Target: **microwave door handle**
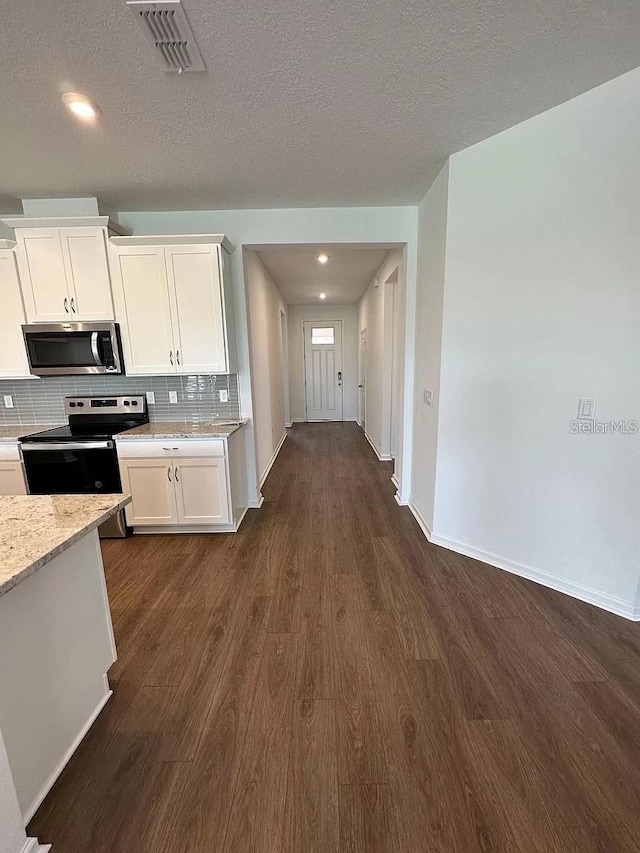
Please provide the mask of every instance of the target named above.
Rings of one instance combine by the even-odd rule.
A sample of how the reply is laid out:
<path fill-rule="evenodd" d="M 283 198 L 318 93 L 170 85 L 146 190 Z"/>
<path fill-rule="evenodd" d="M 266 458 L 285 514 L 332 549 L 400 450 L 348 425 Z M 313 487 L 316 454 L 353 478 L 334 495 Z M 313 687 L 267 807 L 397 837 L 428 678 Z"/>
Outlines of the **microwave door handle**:
<path fill-rule="evenodd" d="M 98 332 L 94 331 L 91 335 L 91 348 L 94 359 L 96 366 L 101 367 L 103 366 L 98 347 Z"/>

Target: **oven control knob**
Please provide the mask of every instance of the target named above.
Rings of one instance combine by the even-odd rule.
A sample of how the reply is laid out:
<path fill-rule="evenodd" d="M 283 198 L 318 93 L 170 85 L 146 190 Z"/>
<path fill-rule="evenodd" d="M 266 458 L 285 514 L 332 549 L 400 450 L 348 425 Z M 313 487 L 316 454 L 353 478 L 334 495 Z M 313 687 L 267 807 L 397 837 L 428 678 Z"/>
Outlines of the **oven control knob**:
<path fill-rule="evenodd" d="M 132 400 L 131 403 L 132 406 L 138 406 L 138 401 L 134 400 Z"/>
<path fill-rule="evenodd" d="M 96 480 L 94 486 L 95 484 L 95 488 L 100 489 L 104 486 L 103 485 L 102 481 L 98 480 Z"/>
<path fill-rule="evenodd" d="M 84 402 L 80 401 L 75 404 L 79 407 L 84 407 Z"/>
<path fill-rule="evenodd" d="M 130 406 L 130 401 L 126 400 L 123 401 L 124 406 Z"/>
<path fill-rule="evenodd" d="M 72 408 L 76 407 L 77 404 L 75 402 L 71 402 L 70 401 L 69 406 Z"/>

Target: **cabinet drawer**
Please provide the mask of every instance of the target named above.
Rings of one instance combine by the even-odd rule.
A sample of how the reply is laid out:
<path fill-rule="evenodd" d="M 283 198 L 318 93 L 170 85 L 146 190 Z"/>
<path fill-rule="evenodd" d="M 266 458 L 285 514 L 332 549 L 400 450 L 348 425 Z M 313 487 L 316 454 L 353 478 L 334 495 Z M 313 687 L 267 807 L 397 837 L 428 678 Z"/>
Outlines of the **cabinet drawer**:
<path fill-rule="evenodd" d="M 118 457 L 122 459 L 133 458 L 154 458 L 225 457 L 225 443 L 223 439 L 182 439 L 178 440 L 166 439 L 141 440 L 131 439 L 116 442 Z"/>
<path fill-rule="evenodd" d="M 19 446 L 16 442 L 16 444 L 6 443 L 7 444 L 0 443 L 0 461 L 21 461 Z"/>

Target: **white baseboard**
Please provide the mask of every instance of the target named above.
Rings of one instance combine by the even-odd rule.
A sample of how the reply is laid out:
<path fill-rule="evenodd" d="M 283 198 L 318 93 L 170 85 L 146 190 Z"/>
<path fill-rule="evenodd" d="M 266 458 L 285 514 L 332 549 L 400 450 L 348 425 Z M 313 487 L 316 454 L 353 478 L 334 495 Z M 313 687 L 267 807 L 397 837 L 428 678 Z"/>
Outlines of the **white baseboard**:
<path fill-rule="evenodd" d="M 406 505 L 407 505 L 428 541 L 432 543 L 432 533 L 423 516 L 413 502 L 409 501 Z M 399 499 L 397 503 L 400 503 Z"/>
<path fill-rule="evenodd" d="M 290 421 L 285 424 L 286 428 L 291 428 L 293 425 L 294 421 Z"/>
<path fill-rule="evenodd" d="M 267 465 L 263 473 L 259 482 L 259 488 L 261 489 L 268 476 L 273 465 L 287 437 L 286 431 L 282 436 L 277 446 L 274 451 L 272 456 Z"/>
<path fill-rule="evenodd" d="M 500 556 L 432 532 L 427 538 L 432 543 L 534 582 L 632 621 L 640 621 L 640 609 L 620 598 L 567 580 L 559 576 L 512 561 Z M 425 536 L 428 528 L 421 523 Z"/>
<path fill-rule="evenodd" d="M 389 455 L 385 455 L 381 454 L 376 446 L 370 437 L 364 429 L 363 431 L 365 437 L 374 451 L 378 460 L 384 462 L 388 461 L 392 461 L 392 457 Z"/>
<path fill-rule="evenodd" d="M 431 531 L 414 503 L 409 502 L 408 506 L 429 542 L 440 546 L 547 587 L 632 621 L 640 621 L 640 608 L 620 598 L 567 580 L 559 576 L 515 562 L 503 557 Z"/>
<path fill-rule="evenodd" d="M 24 845 L 20 853 L 48 853 L 51 849 L 51 845 L 46 845 L 40 844 L 36 838 L 28 838 Z"/>
<path fill-rule="evenodd" d="M 436 544 L 508 572 L 512 573 L 550 588 L 633 621 L 640 621 L 640 613 L 636 607 L 628 602 L 615 596 L 573 582 L 551 573 L 515 562 L 503 557 L 432 532 L 430 541 Z"/>
<path fill-rule="evenodd" d="M 97 706 L 88 719 L 54 770 L 49 776 L 23 816 L 24 825 L 26 826 L 32 818 L 53 786 L 61 772 L 67 764 L 109 699 L 112 695 L 112 690 L 108 689 L 106 695 L 102 697 Z M 39 846 L 32 849 L 36 851 L 40 849 Z M 31 853 L 30 847 L 26 848 Z M 36 839 L 28 839 L 33 842 Z M 108 679 L 106 683 L 108 686 Z M 45 850 L 49 848 L 44 847 Z"/>

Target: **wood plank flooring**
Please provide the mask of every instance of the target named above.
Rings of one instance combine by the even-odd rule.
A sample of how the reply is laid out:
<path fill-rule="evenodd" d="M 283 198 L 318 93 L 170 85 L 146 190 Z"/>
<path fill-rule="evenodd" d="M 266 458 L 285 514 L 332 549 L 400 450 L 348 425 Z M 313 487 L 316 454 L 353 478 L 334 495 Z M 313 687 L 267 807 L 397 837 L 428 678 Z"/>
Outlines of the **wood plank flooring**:
<path fill-rule="evenodd" d="M 354 424 L 308 424 L 293 428 L 265 485 L 263 509 L 250 512 L 238 535 L 140 537 L 102 543 L 119 658 L 110 674 L 113 697 L 30 824 L 28 831 L 60 853 L 389 853 L 519 851 L 523 853 L 640 851 L 640 626 L 549 590 L 427 543 L 408 510 L 394 503 L 390 464 L 379 463 Z"/>

